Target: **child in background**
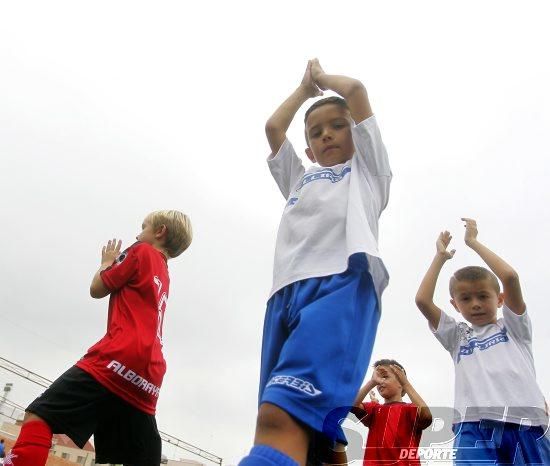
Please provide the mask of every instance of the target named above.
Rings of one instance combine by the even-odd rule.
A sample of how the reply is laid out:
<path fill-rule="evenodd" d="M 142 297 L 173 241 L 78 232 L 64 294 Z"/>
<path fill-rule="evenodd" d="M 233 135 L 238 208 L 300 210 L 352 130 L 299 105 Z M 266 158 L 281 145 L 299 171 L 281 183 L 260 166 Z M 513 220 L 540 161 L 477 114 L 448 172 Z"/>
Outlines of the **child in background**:
<path fill-rule="evenodd" d="M 420 461 L 415 458 L 423 430 L 427 428 L 432 422 L 432 416 L 429 408 L 408 379 L 403 366 L 393 359 L 383 359 L 374 363 L 374 371 L 371 379 L 359 392 L 356 399 L 354 413 L 369 430 L 363 464 L 367 466 L 377 466 L 381 464 L 389 464 L 403 466 L 420 466 Z M 372 394 L 370 402 L 362 402 L 375 386 L 384 401 L 383 405 L 373 400 Z M 406 393 L 412 402 L 407 404 L 401 399 Z M 408 451 L 407 455 L 403 455 L 404 450 Z"/>
<path fill-rule="evenodd" d="M 511 266 L 478 240 L 477 224 L 474 219 L 465 218 L 465 243 L 490 267 L 468 266 L 455 272 L 449 284 L 452 306 L 468 323 L 458 322 L 434 304 L 433 299 L 436 283 L 443 265 L 454 256 L 455 250 L 447 250 L 452 236 L 446 231 L 440 234 L 436 243 L 436 254 L 417 292 L 416 304 L 427 320 L 434 335 L 451 356 L 455 367 L 455 410 L 461 415 L 454 420 L 456 463 L 462 465 L 493 464 L 550 464 L 550 442 L 544 435 L 548 422 L 543 394 L 537 384 L 532 349 L 532 326 L 523 297 L 518 274 Z M 503 307 L 502 318 L 497 318 L 497 309 Z M 499 280 L 503 284 L 501 294 Z"/>

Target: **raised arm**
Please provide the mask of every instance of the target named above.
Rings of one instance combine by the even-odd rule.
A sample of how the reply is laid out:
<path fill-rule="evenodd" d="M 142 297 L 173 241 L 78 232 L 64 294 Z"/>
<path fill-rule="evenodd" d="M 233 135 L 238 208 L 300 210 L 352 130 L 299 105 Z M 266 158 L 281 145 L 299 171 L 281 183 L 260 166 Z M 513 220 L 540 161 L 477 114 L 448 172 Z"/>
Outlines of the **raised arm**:
<path fill-rule="evenodd" d="M 362 409 L 362 404 L 363 400 L 367 397 L 367 395 L 371 393 L 373 389 L 381 383 L 381 379 L 377 369 L 375 369 L 371 378 L 359 391 L 354 402 L 354 406 Z M 371 398 L 372 401 L 372 395 Z"/>
<path fill-rule="evenodd" d="M 322 95 L 322 92 L 313 81 L 311 71 L 312 61 L 309 60 L 302 81 L 298 88 L 282 103 L 268 120 L 265 127 L 266 134 L 272 153 L 276 155 L 286 138 L 286 133 L 296 113 L 304 102 L 310 98 Z"/>
<path fill-rule="evenodd" d="M 329 89 L 335 92 L 345 99 L 348 105 L 353 120 L 357 123 L 359 123 L 373 115 L 365 86 L 357 79 L 339 75 L 332 75 L 326 74 L 320 65 L 318 59 L 314 59 L 310 61 L 311 63 L 311 74 L 316 85 L 322 90 Z"/>
<path fill-rule="evenodd" d="M 105 285 L 101 277 L 101 272 L 103 271 L 112 265 L 120 253 L 121 249 L 121 240 L 112 239 L 108 241 L 107 245 L 102 248 L 102 255 L 101 266 L 94 275 L 90 287 L 90 293 L 91 297 L 98 299 L 102 298 L 110 294 L 110 290 Z"/>
<path fill-rule="evenodd" d="M 432 415 L 430 410 L 426 403 L 417 391 L 415 390 L 404 371 L 398 365 L 391 365 L 390 368 L 393 372 L 401 385 L 402 385 L 403 389 L 410 399 L 412 403 L 418 407 L 418 427 L 423 430 L 429 426 L 432 422 Z"/>
<path fill-rule="evenodd" d="M 519 277 L 517 273 L 509 264 L 480 242 L 477 238 L 478 231 L 476 221 L 469 218 L 461 218 L 465 223 L 465 241 L 466 245 L 476 252 L 498 278 L 501 282 L 503 286 L 503 290 L 504 302 L 508 308 L 519 316 L 525 312 L 526 306 L 522 294 Z"/>
<path fill-rule="evenodd" d="M 441 310 L 433 301 L 434 294 L 437 281 L 442 268 L 446 261 L 453 257 L 455 250 L 448 251 L 447 248 L 452 238 L 449 232 L 445 231 L 440 234 L 436 242 L 436 254 L 432 262 L 421 283 L 415 298 L 416 305 L 429 322 L 433 329 L 437 329 L 441 315 Z"/>

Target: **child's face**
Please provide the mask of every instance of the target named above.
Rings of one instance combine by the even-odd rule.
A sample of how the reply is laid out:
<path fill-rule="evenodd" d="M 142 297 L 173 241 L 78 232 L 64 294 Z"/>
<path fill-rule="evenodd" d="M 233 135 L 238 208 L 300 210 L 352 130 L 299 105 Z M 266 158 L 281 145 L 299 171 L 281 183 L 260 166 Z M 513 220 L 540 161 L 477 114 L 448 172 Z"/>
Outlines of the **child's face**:
<path fill-rule="evenodd" d="M 503 296 L 495 290 L 491 282 L 487 279 L 474 281 L 458 281 L 454 287 L 451 303 L 459 313 L 460 312 L 467 321 L 475 325 L 481 326 L 496 322 L 497 309 L 503 305 Z"/>
<path fill-rule="evenodd" d="M 394 398 L 398 396 L 401 397 L 402 395 L 403 388 L 394 373 L 389 367 L 381 365 L 375 369 L 379 377 L 382 381 L 377 387 L 379 394 L 385 399 L 390 399 Z"/>
<path fill-rule="evenodd" d="M 308 158 L 322 166 L 331 166 L 343 163 L 350 159 L 353 155 L 354 151 L 351 129 L 353 122 L 348 110 L 335 104 L 326 104 L 312 111 L 306 122 L 306 135 L 310 146 L 305 150 Z"/>
<path fill-rule="evenodd" d="M 142 227 L 142 231 L 136 236 L 136 240 L 153 245 L 155 241 L 155 232 L 149 216 L 148 216 L 143 220 Z"/>

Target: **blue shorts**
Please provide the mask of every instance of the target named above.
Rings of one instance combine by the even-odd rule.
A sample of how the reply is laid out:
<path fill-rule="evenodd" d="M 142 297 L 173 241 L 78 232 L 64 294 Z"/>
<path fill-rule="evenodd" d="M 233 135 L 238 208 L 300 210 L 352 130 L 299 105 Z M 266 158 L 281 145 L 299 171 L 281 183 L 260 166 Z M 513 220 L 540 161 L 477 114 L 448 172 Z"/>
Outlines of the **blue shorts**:
<path fill-rule="evenodd" d="M 457 450 L 456 455 L 455 465 L 466 466 L 497 465 L 550 465 L 550 441 L 545 435 L 545 428 L 538 426 L 522 426 L 518 424 L 487 420 L 475 422 L 466 422 L 453 425 L 453 430 L 456 435 L 454 445 Z"/>
<path fill-rule="evenodd" d="M 303 423 L 332 440 L 346 443 L 340 423 L 352 406 L 367 371 L 376 334 L 380 314 L 375 290 L 365 254 L 356 254 L 350 257 L 348 269 L 343 273 L 317 278 L 312 278 L 293 283 L 280 290 L 269 299 L 264 325 L 259 392 L 259 404 L 267 402 L 278 406 Z"/>

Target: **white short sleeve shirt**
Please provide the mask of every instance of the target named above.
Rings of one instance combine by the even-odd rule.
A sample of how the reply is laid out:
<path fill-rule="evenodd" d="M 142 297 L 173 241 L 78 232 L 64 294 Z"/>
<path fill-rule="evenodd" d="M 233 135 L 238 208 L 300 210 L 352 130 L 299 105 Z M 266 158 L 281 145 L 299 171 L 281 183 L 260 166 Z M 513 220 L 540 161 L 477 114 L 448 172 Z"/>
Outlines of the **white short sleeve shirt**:
<path fill-rule="evenodd" d="M 548 417 L 544 411 L 544 397 L 537 383 L 531 344 L 532 340 L 532 331 L 530 319 L 526 311 L 521 315 L 516 314 L 504 305 L 503 316 L 496 323 L 483 326 L 477 326 L 459 322 L 442 312 L 437 330 L 431 329 L 438 340 L 450 354 L 455 365 L 455 409 L 457 413 L 454 422 L 468 422 L 486 419 L 532 425 L 548 425 Z"/>
<path fill-rule="evenodd" d="M 388 282 L 388 274 L 378 251 L 378 218 L 388 202 L 390 184 L 392 176 L 386 150 L 383 144 L 375 117 L 371 116 L 351 129 L 356 153 L 345 163 L 329 167 L 314 166 L 305 170 L 291 143 L 287 139 L 276 154 L 268 159 L 269 168 L 287 202 L 284 209 L 277 237 L 274 263 L 273 284 L 270 295 L 289 284 L 307 278 L 325 276 L 343 272 L 347 269 L 349 255 L 361 252 L 368 254 L 370 271 L 380 303 L 381 294 Z"/>

